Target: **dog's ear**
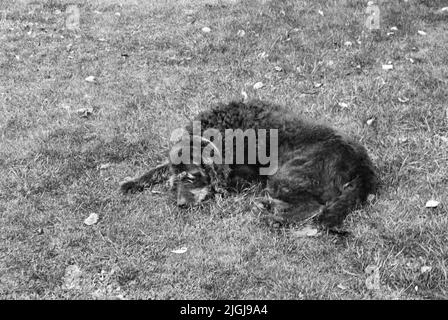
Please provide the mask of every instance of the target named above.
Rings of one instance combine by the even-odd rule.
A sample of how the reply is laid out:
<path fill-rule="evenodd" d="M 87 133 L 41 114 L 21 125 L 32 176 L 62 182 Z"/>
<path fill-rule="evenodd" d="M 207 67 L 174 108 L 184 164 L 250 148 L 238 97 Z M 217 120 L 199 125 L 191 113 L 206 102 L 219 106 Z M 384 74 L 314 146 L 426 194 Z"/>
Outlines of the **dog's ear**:
<path fill-rule="evenodd" d="M 123 193 L 142 191 L 146 188 L 151 186 L 157 184 L 164 182 L 169 179 L 171 171 L 171 167 L 170 162 L 166 162 L 156 167 L 149 170 L 148 172 L 141 176 L 136 178 L 126 179 L 120 183 L 120 191 Z"/>

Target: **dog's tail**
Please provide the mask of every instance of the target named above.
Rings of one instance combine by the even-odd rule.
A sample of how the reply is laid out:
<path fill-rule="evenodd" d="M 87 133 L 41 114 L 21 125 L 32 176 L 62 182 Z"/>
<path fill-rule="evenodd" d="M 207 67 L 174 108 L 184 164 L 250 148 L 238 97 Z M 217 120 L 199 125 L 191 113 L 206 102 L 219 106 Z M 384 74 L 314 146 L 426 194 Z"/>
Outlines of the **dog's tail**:
<path fill-rule="evenodd" d="M 155 167 L 151 169 L 146 173 L 139 177 L 132 179 L 126 180 L 120 183 L 120 189 L 122 193 L 142 191 L 146 188 L 156 184 L 158 184 L 168 180 L 168 176 L 170 175 L 170 162 L 166 162 L 162 164 Z"/>
<path fill-rule="evenodd" d="M 344 185 L 340 195 L 332 201 L 326 204 L 318 219 L 320 223 L 329 228 L 337 227 L 342 223 L 344 219 L 352 209 L 366 201 L 369 194 L 375 192 L 378 184 L 375 172 L 371 166 L 366 166 L 354 179 Z"/>

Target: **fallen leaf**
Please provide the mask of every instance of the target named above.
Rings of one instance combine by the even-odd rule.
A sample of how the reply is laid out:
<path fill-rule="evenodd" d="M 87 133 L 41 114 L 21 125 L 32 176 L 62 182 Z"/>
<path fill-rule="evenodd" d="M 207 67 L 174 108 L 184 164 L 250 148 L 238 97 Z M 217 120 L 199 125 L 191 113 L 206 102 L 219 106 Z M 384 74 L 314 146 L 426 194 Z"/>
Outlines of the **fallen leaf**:
<path fill-rule="evenodd" d="M 350 41 L 345 41 L 344 44 L 344 46 L 350 47 L 354 44 Z"/>
<path fill-rule="evenodd" d="M 92 83 L 95 82 L 96 78 L 93 76 L 89 76 L 85 78 L 85 81 Z"/>
<path fill-rule="evenodd" d="M 447 143 L 448 143 L 448 137 L 437 135 L 436 134 L 437 138 L 439 138 L 442 142 Z"/>
<path fill-rule="evenodd" d="M 347 288 L 347 287 L 341 284 L 338 284 L 337 287 L 338 288 L 342 290 L 346 290 Z"/>
<path fill-rule="evenodd" d="M 398 31 L 398 28 L 395 26 L 394 26 L 389 29 L 393 31 Z"/>
<path fill-rule="evenodd" d="M 275 66 L 274 69 L 275 70 L 278 72 L 279 72 L 283 71 L 282 67 L 278 66 Z"/>
<path fill-rule="evenodd" d="M 243 90 L 242 89 L 241 94 L 243 98 L 243 102 L 244 102 L 248 101 L 248 97 L 247 93 Z"/>
<path fill-rule="evenodd" d="M 253 87 L 255 90 L 262 89 L 260 88 L 264 87 L 264 84 L 262 82 L 258 82 L 254 84 Z"/>
<path fill-rule="evenodd" d="M 245 31 L 243 30 L 238 30 L 237 35 L 237 36 L 242 37 L 246 36 L 245 35 Z"/>
<path fill-rule="evenodd" d="M 93 108 L 89 107 L 87 108 L 81 108 L 76 111 L 79 116 L 82 117 L 86 118 L 87 117 L 93 113 Z"/>
<path fill-rule="evenodd" d="M 319 88 L 324 85 L 322 83 L 314 82 L 314 86 L 315 88 Z"/>
<path fill-rule="evenodd" d="M 367 120 L 366 123 L 368 126 L 372 126 L 375 121 L 375 118 L 371 118 Z"/>
<path fill-rule="evenodd" d="M 385 70 L 391 70 L 393 69 L 393 65 L 389 64 L 384 64 L 383 66 L 382 64 L 382 69 Z"/>
<path fill-rule="evenodd" d="M 111 165 L 110 163 L 104 163 L 106 164 L 101 164 L 100 166 L 100 170 L 104 170 L 109 168 Z"/>
<path fill-rule="evenodd" d="M 318 13 L 322 16 L 324 16 L 324 12 L 322 10 L 318 10 Z"/>
<path fill-rule="evenodd" d="M 80 286 L 80 280 L 82 273 L 81 269 L 76 265 L 69 265 L 65 270 L 65 274 L 63 280 L 63 288 L 71 290 L 72 289 L 78 289 Z"/>
<path fill-rule="evenodd" d="M 444 7 L 440 9 L 436 12 L 440 13 L 444 13 L 447 12 L 448 14 L 448 7 Z"/>
<path fill-rule="evenodd" d="M 387 32 L 386 35 L 389 36 L 394 35 L 394 32 Z"/>
<path fill-rule="evenodd" d="M 310 226 L 304 226 L 304 227 L 300 229 L 293 232 L 293 235 L 299 238 L 306 237 L 313 237 L 318 235 L 318 229 Z"/>
<path fill-rule="evenodd" d="M 121 13 L 120 12 L 116 12 L 115 15 L 117 16 L 121 16 Z"/>
<path fill-rule="evenodd" d="M 365 281 L 366 286 L 368 290 L 379 290 L 380 288 L 380 280 L 379 267 L 375 265 L 370 265 L 366 267 L 365 272 L 368 276 Z"/>
<path fill-rule="evenodd" d="M 88 218 L 87 217 L 84 221 L 84 225 L 85 224 L 89 226 L 97 223 L 99 218 L 99 216 L 95 213 L 91 213 Z"/>
<path fill-rule="evenodd" d="M 343 109 L 348 109 L 349 107 L 350 106 L 346 103 L 342 102 L 338 102 L 338 106 Z"/>
<path fill-rule="evenodd" d="M 419 33 L 417 34 L 424 36 L 428 34 L 424 31 L 420 30 L 419 29 L 417 33 Z"/>
<path fill-rule="evenodd" d="M 204 27 L 200 30 L 202 30 L 202 32 L 207 33 L 211 32 L 211 29 L 208 27 Z"/>
<path fill-rule="evenodd" d="M 257 55 L 259 57 L 257 58 L 263 59 L 268 57 L 269 55 L 265 53 L 267 52 L 262 52 Z"/>
<path fill-rule="evenodd" d="M 185 247 L 181 247 L 180 249 L 176 249 L 171 251 L 172 253 L 181 254 L 185 253 L 187 250 L 187 248 Z"/>
<path fill-rule="evenodd" d="M 427 200 L 425 207 L 428 208 L 436 208 L 440 203 L 439 201 L 435 200 L 429 200 L 428 202 Z"/>
<path fill-rule="evenodd" d="M 405 103 L 409 102 L 409 98 L 402 96 L 404 97 L 398 97 L 398 101 L 401 103 Z"/>
<path fill-rule="evenodd" d="M 432 269 L 432 267 L 428 266 L 422 266 L 420 270 L 422 274 L 428 272 L 430 272 Z"/>

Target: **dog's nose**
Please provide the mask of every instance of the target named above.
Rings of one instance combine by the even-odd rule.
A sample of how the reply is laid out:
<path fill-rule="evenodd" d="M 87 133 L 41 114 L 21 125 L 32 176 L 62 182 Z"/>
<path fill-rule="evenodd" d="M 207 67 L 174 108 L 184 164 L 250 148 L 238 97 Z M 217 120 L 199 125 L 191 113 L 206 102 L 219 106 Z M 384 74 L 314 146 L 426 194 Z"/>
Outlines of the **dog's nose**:
<path fill-rule="evenodd" d="M 187 199 L 185 197 L 181 196 L 177 198 L 177 206 L 185 206 L 187 203 Z"/>

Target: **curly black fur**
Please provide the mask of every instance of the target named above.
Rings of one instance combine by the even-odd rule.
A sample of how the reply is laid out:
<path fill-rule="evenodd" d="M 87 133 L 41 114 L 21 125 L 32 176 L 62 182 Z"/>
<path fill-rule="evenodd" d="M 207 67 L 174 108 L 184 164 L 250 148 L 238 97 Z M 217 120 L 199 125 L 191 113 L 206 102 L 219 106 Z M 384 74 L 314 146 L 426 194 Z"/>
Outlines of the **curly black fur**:
<path fill-rule="evenodd" d="M 290 205 L 290 209 L 283 213 L 282 218 L 287 221 L 304 219 L 319 211 L 318 220 L 323 224 L 330 227 L 339 225 L 351 209 L 364 202 L 369 194 L 374 192 L 377 186 L 377 180 L 374 168 L 364 147 L 336 130 L 324 125 L 305 120 L 280 106 L 258 100 L 247 102 L 231 102 L 227 104 L 221 104 L 201 113 L 193 120 L 200 121 L 202 132 L 210 128 L 218 129 L 224 136 L 225 129 L 240 129 L 244 131 L 248 129 L 278 129 L 278 152 L 279 170 L 271 176 L 259 176 L 259 170 L 262 166 L 259 161 L 255 164 L 231 164 L 227 170 L 221 169 L 227 165 L 215 165 L 217 172 L 227 172 L 211 179 L 211 183 L 218 178 L 222 186 L 229 188 L 245 182 L 262 181 L 267 183 L 267 189 L 272 196 Z M 186 128 L 190 135 L 194 134 L 191 122 Z M 174 171 L 178 171 L 174 165 Z"/>

